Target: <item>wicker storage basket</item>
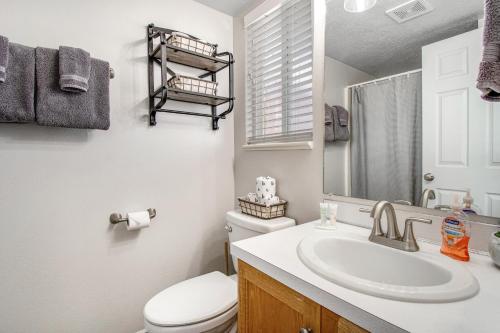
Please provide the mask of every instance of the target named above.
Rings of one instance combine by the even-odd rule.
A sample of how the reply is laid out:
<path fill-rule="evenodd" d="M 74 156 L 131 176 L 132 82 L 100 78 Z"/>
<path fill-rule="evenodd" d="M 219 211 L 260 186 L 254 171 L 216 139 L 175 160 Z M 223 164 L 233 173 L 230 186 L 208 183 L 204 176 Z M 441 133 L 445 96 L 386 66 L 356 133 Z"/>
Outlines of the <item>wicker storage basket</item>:
<path fill-rule="evenodd" d="M 178 32 L 173 32 L 167 40 L 167 44 L 168 43 L 174 46 L 188 50 L 193 52 L 198 53 L 209 56 L 213 56 L 216 49 L 216 45 L 211 44 L 201 40 L 195 38 L 186 34 Z"/>
<path fill-rule="evenodd" d="M 238 198 L 240 206 L 242 213 L 263 219 L 271 219 L 285 216 L 286 211 L 287 201 L 283 200 L 276 204 L 271 205 L 268 207 L 264 204 L 257 203 L 250 201 L 243 197 L 242 198 Z"/>
<path fill-rule="evenodd" d="M 168 87 L 187 91 L 192 92 L 201 93 L 209 95 L 216 95 L 218 83 L 193 77 L 181 75 L 176 75 L 172 77 L 167 81 Z"/>

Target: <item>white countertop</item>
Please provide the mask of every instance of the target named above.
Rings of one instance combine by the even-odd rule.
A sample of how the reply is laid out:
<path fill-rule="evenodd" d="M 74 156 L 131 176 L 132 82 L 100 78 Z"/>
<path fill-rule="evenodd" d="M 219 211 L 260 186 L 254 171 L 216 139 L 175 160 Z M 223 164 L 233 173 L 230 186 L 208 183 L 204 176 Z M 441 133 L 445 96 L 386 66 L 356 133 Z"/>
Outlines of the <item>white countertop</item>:
<path fill-rule="evenodd" d="M 323 306 L 364 328 L 372 332 L 407 332 L 443 333 L 472 332 L 477 333 L 500 332 L 500 325 L 498 321 L 500 314 L 500 269 L 496 268 L 488 256 L 472 254 L 470 262 L 462 263 L 479 280 L 480 290 L 477 295 L 469 299 L 457 302 L 436 304 L 428 303 L 411 303 L 385 299 L 364 294 L 342 287 L 319 276 L 304 265 L 297 256 L 296 247 L 303 238 L 314 233 L 355 233 L 368 237 L 370 230 L 338 222 L 338 228 L 334 231 L 324 231 L 313 228 L 317 221 L 240 241 L 231 244 L 231 254 L 237 257 Z M 428 243 L 419 242 L 421 252 L 439 255 L 439 247 Z"/>

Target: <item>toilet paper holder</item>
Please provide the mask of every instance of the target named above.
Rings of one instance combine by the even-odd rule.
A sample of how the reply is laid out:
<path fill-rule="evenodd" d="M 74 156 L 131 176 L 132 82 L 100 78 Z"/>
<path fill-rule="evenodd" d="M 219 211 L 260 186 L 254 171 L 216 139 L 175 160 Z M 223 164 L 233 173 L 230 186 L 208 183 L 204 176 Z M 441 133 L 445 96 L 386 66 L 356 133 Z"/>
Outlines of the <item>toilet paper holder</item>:
<path fill-rule="evenodd" d="M 123 222 L 127 222 L 128 220 L 128 218 L 127 217 L 123 217 L 122 214 L 116 213 L 112 213 L 109 219 L 111 224 L 117 224 Z M 150 219 L 154 219 L 152 218 L 156 217 L 156 210 L 152 208 L 147 209 L 148 213 L 149 213 Z"/>

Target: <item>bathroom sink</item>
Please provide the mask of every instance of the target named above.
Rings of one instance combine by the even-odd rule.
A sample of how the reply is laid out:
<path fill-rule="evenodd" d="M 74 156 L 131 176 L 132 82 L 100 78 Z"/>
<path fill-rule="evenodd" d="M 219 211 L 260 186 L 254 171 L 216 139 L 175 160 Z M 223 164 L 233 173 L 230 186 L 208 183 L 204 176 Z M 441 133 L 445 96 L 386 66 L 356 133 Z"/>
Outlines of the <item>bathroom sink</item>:
<path fill-rule="evenodd" d="M 409 302 L 449 302 L 461 300 L 474 296 L 479 291 L 479 285 L 475 277 L 465 268 L 463 263 L 455 262 L 450 259 L 439 254 L 432 254 L 420 252 L 411 253 L 372 243 L 358 235 L 346 236 L 320 233 L 304 238 L 297 248 L 298 256 L 307 267 L 317 274 L 335 283 L 347 288 L 375 296 Z"/>

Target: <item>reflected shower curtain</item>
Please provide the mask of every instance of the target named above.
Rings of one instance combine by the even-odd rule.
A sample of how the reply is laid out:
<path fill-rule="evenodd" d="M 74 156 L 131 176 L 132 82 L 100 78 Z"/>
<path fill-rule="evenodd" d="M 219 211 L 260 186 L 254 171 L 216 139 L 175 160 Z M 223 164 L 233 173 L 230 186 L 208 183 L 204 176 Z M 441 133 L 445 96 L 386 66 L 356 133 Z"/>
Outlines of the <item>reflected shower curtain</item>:
<path fill-rule="evenodd" d="M 393 201 L 400 200 L 406 200 L 418 205 L 422 189 L 422 85 L 421 72 L 391 78 L 387 80 L 352 88 L 351 93 L 352 127 L 351 156 L 351 196 L 364 199 Z"/>

